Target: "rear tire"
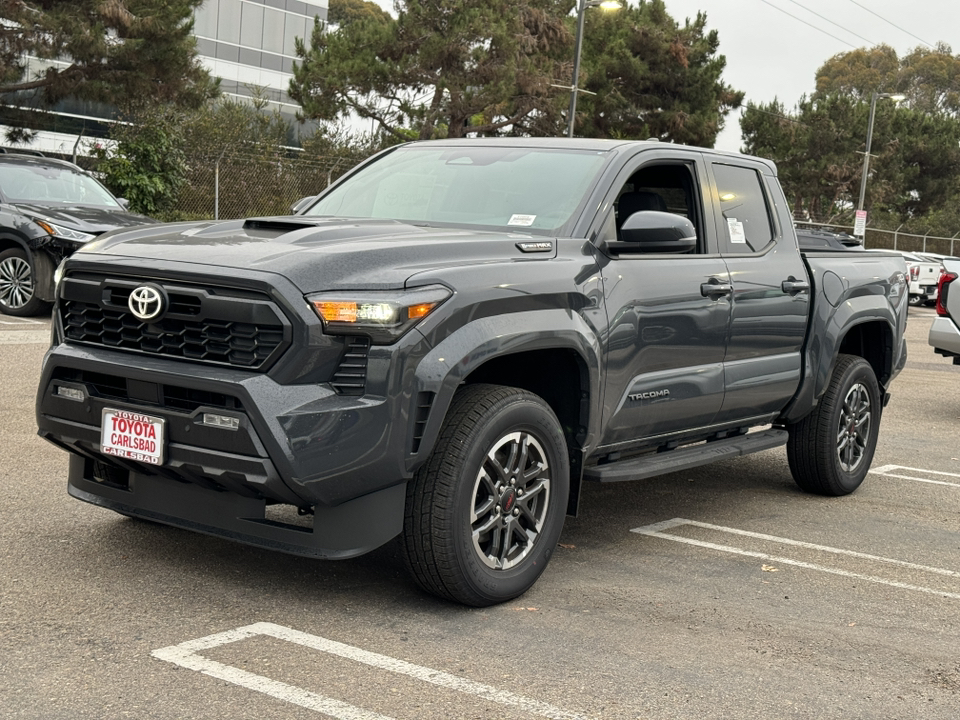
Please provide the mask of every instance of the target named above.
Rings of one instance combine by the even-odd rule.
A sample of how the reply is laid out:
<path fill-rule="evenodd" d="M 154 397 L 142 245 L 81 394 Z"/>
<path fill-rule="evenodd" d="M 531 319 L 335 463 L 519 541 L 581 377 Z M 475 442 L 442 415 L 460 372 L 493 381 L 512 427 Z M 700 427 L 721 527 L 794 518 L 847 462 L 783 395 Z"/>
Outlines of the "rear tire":
<path fill-rule="evenodd" d="M 861 357 L 841 354 L 838 358 L 828 388 L 815 409 L 804 419 L 790 427 L 787 448 L 788 461 L 793 477 L 800 488 L 806 492 L 830 496 L 839 496 L 851 493 L 859 487 L 869 470 L 876 447 L 882 408 L 879 386 L 871 365 Z"/>
<path fill-rule="evenodd" d="M 0 312 L 13 316 L 30 316 L 49 312 L 52 304 L 38 298 L 36 294 L 36 279 L 30 259 L 24 251 L 18 248 L 11 248 L 0 252 Z"/>
<path fill-rule="evenodd" d="M 520 389 L 491 385 L 472 385 L 461 388 L 454 397 L 437 443 L 428 461 L 408 484 L 403 539 L 404 560 L 410 573 L 423 590 L 443 598 L 480 608 L 513 599 L 532 587 L 543 571 L 559 539 L 566 511 L 570 471 L 566 442 L 557 416 L 540 397 Z"/>

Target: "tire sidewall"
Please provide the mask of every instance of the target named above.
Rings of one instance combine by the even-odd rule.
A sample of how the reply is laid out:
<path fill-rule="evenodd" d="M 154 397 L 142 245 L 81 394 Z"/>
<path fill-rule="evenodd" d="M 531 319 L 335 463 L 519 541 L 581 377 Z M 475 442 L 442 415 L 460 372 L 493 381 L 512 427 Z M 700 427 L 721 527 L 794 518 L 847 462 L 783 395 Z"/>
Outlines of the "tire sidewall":
<path fill-rule="evenodd" d="M 497 409 L 475 437 L 472 447 L 465 453 L 456 486 L 453 510 L 456 515 L 449 526 L 456 529 L 455 550 L 458 564 L 475 592 L 489 602 L 501 602 L 520 595 L 533 584 L 545 568 L 559 539 L 565 517 L 569 483 L 569 462 L 564 438 L 557 419 L 549 408 L 530 399 L 514 399 Z M 474 548 L 469 517 L 477 475 L 485 457 L 494 444 L 506 434 L 518 431 L 531 433 L 541 444 L 549 462 L 551 483 L 548 507 L 542 531 L 529 555 L 518 566 L 505 570 L 495 570 L 484 564 Z"/>
<path fill-rule="evenodd" d="M 853 471 L 846 471 L 841 466 L 835 441 L 832 452 L 832 475 L 836 485 L 846 493 L 854 492 L 863 481 L 872 463 L 878 440 L 882 408 L 879 387 L 872 369 L 866 361 L 861 360 L 849 367 L 839 383 L 836 400 L 828 419 L 828 428 L 834 439 L 836 437 L 844 400 L 855 384 L 862 383 L 867 390 L 870 401 L 870 426 L 866 448 L 860 463 Z"/>

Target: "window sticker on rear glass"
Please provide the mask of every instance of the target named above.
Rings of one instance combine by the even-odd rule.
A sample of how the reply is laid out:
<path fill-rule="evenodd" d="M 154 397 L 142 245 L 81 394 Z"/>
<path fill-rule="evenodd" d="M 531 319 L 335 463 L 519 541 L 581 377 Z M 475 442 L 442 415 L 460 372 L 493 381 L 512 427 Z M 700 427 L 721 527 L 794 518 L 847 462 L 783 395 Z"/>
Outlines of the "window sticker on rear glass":
<path fill-rule="evenodd" d="M 522 214 L 513 214 L 508 222 L 508 225 L 513 226 L 531 226 L 534 222 L 536 218 L 536 215 Z"/>
<path fill-rule="evenodd" d="M 743 223 L 734 218 L 727 218 L 727 222 L 731 243 L 746 244 L 746 238 Z"/>

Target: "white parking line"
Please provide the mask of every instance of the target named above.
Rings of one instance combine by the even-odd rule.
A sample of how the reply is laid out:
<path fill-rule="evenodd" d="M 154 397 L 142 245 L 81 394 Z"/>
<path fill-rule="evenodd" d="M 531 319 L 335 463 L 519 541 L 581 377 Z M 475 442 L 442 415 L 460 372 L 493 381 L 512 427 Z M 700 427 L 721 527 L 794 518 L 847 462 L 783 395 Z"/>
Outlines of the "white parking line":
<path fill-rule="evenodd" d="M 41 331 L 33 330 L 8 330 L 0 332 L 0 344 L 11 344 L 15 345 L 24 344 L 50 344 L 50 330 Z"/>
<path fill-rule="evenodd" d="M 729 553 L 766 560 L 890 586 L 960 600 L 960 594 L 900 582 L 788 558 L 669 534 L 664 531 L 685 525 L 689 525 L 808 549 L 885 563 L 920 571 L 952 577 L 960 577 L 960 573 L 952 570 L 920 565 L 914 563 L 784 538 L 680 518 L 676 518 L 658 523 L 633 529 L 631 532 Z"/>
<path fill-rule="evenodd" d="M 43 325 L 43 322 L 29 319 L 27 318 L 16 318 L 9 316 L 3 316 L 7 319 L 0 319 L 0 324 L 5 325 L 21 325 L 25 324 L 32 325 Z"/>
<path fill-rule="evenodd" d="M 583 720 L 582 716 L 568 712 L 545 703 L 467 679 L 309 634 L 271 623 L 261 622 L 152 651 L 151 656 L 270 696 L 309 709 L 324 713 L 340 720 L 392 720 L 385 716 L 281 682 L 202 657 L 198 652 L 262 635 L 273 637 L 419 680 L 541 716 L 558 720 Z"/>
<path fill-rule="evenodd" d="M 942 481 L 900 474 L 891 471 L 898 470 L 937 475 L 951 477 L 960 479 L 960 474 L 922 469 L 896 465 L 888 465 L 869 470 L 871 473 L 893 478 L 906 479 L 926 483 L 952 487 L 960 489 L 960 483 Z"/>

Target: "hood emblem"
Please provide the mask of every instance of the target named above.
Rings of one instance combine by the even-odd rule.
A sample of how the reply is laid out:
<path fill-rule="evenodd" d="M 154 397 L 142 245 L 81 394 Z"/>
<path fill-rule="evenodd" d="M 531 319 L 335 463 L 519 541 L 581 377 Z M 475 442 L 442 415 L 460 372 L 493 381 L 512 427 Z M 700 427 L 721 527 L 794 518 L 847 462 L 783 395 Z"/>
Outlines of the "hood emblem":
<path fill-rule="evenodd" d="M 135 317 L 143 321 L 150 321 L 159 317 L 166 308 L 166 300 L 165 295 L 159 287 L 152 285 L 140 285 L 131 292 L 128 301 L 128 308 Z"/>

